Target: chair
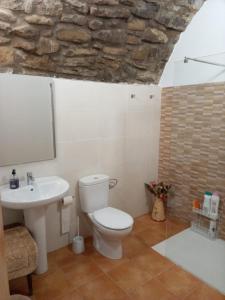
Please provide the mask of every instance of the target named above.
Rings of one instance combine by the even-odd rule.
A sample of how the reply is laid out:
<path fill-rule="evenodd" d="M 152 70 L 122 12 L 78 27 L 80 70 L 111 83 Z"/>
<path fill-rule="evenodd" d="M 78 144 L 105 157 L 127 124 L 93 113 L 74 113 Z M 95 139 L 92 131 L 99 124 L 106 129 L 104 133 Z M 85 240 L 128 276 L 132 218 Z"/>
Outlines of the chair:
<path fill-rule="evenodd" d="M 6 256 L 9 280 L 15 279 L 21 277 L 26 276 L 27 278 L 29 292 L 29 296 L 33 294 L 32 281 L 32 274 L 35 270 L 37 266 L 37 254 L 38 252 L 36 243 L 29 232 L 26 227 L 20 226 L 4 230 L 6 250 Z"/>

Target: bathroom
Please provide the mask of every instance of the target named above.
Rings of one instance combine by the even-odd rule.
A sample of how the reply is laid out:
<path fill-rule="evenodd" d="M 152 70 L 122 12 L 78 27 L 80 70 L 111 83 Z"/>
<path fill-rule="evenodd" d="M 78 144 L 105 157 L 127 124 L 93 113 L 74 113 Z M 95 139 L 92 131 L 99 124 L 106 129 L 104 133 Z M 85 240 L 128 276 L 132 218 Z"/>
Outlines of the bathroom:
<path fill-rule="evenodd" d="M 166 255 L 159 255 L 161 250 L 152 251 L 152 247 L 190 226 L 192 215 L 192 199 L 201 199 L 206 191 L 218 191 L 221 197 L 218 233 L 221 250 L 225 234 L 223 197 L 224 193 L 224 119 L 221 113 L 224 106 L 224 67 L 191 61 L 184 63 L 184 57 L 194 58 L 223 65 L 224 57 L 224 0 L 194 1 L 194 9 L 189 9 L 185 0 L 178 13 L 190 15 L 189 25 L 170 23 L 168 33 L 169 43 L 162 34 L 163 41 L 145 42 L 141 46 L 138 41 L 150 17 L 144 17 L 141 3 L 134 15 L 126 17 L 135 1 L 122 1 L 118 10 L 118 0 L 100 1 L 43 1 L 43 5 L 33 1 L 23 1 L 23 8 L 14 0 L 9 1 L 1 0 L 0 5 L 1 28 L 7 23 L 12 28 L 18 27 L 12 33 L 8 27 L 0 30 L 0 69 L 0 86 L 16 98 L 16 86 L 26 90 L 27 95 L 39 97 L 41 84 L 48 86 L 48 100 L 53 100 L 52 126 L 53 154 L 50 160 L 35 159 L 18 164 L 15 159 L 23 153 L 27 156 L 36 151 L 24 146 L 21 151 L 10 148 L 14 161 L 0 166 L 0 186 L 7 185 L 14 168 L 21 183 L 27 180 L 27 173 L 31 171 L 34 182 L 43 177 L 59 176 L 70 185 L 64 199 L 72 199 L 65 222 L 67 226 L 66 232 L 62 234 L 63 209 L 68 206 L 60 199 L 47 206 L 45 212 L 46 246 L 48 254 L 48 271 L 41 274 L 32 274 L 33 292 L 31 299 L 187 299 L 224 299 L 224 271 L 216 270 L 223 283 L 219 286 L 209 278 L 200 277 L 205 269 L 197 264 L 200 270 L 193 270 L 170 256 L 173 251 L 182 260 L 174 249 L 174 244 L 167 242 L 163 245 Z M 106 258 L 94 250 L 91 237 L 93 225 L 81 207 L 79 182 L 85 176 L 105 173 L 114 185 L 109 191 L 109 206 L 126 213 L 134 219 L 134 226 L 122 243 L 124 252 L 122 258 L 114 260 Z M 144 185 L 159 178 L 172 186 L 174 195 L 168 200 L 165 222 L 155 222 L 150 218 L 154 199 Z M 96 34 L 103 26 L 117 28 L 120 24 L 129 23 L 129 46 L 110 46 L 106 31 L 103 37 Z M 88 39 L 79 43 L 65 40 L 65 30 L 57 26 L 57 39 L 62 49 L 58 50 L 53 38 L 49 51 L 47 41 L 60 17 L 60 23 L 70 29 L 72 25 L 82 29 L 82 38 Z M 4 229 L 16 224 L 24 224 L 23 210 L 5 208 L 2 198 Z M 29 295 L 26 278 L 22 276 L 10 282 L 10 294 Z M 85 239 L 85 253 L 74 254 L 71 244 L 78 232 L 78 215 L 80 235 Z M 140 67 L 134 73 L 134 64 L 126 63 L 118 70 L 116 65 L 126 60 L 126 53 L 137 48 L 132 57 L 134 63 Z M 96 73 L 94 55 L 102 51 L 104 55 Z M 146 48 L 149 44 L 160 51 L 146 58 Z M 32 33 L 19 26 L 22 17 L 33 28 Z M 38 46 L 34 46 L 37 37 L 34 29 L 43 30 L 41 33 L 43 37 Z M 96 38 L 92 48 L 87 48 L 90 43 L 87 34 L 90 30 Z M 112 12 L 116 13 L 120 10 L 120 18 L 99 16 Z M 60 62 L 56 52 L 67 57 L 63 66 Z M 171 20 L 179 5 L 171 4 Z M 44 116 L 33 113 L 34 118 L 44 123 Z M 212 130 L 208 128 L 207 119 L 213 122 Z M 17 138 L 24 139 L 23 133 L 19 130 Z M 13 63 L 11 55 L 12 46 L 15 51 Z M 147 58 L 150 70 L 144 69 Z M 211 248 L 217 242 L 209 240 Z M 119 40 L 121 32 L 115 28 Z M 218 263 L 223 264 L 224 255 Z M 62 2 L 63 10 L 58 15 Z M 165 7 L 161 4 L 161 15 Z M 203 236 L 197 235 L 199 242 Z M 99 47 L 105 44 L 104 51 Z M 70 52 L 65 48 L 71 45 Z M 170 281 L 166 276 L 175 278 Z M 73 15 L 68 11 L 72 7 Z M 193 129 L 196 133 L 190 137 Z M 34 47 L 38 48 L 36 56 Z M 100 66 L 104 72 L 98 71 Z"/>

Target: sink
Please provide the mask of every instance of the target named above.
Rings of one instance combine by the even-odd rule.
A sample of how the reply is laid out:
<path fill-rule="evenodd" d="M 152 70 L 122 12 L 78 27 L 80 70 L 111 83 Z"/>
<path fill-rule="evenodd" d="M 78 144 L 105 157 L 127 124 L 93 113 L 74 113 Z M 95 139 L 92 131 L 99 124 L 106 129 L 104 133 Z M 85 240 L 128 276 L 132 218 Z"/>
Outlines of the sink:
<path fill-rule="evenodd" d="M 26 209 L 49 204 L 54 202 L 62 198 L 67 192 L 69 188 L 68 182 L 61 178 L 57 176 L 48 177 L 36 178 L 33 185 L 25 185 L 17 189 L 13 190 L 8 188 L 2 189 L 1 194 L 1 202 L 3 207 L 14 209 Z"/>
<path fill-rule="evenodd" d="M 46 211 L 47 205 L 55 202 L 61 200 L 65 196 L 69 189 L 69 185 L 67 181 L 57 176 L 52 176 L 48 177 L 35 178 L 33 185 L 25 185 L 25 183 L 22 183 L 20 188 L 13 190 L 9 189 L 8 186 L 4 186 L 0 187 L 0 198 L 2 206 L 7 208 L 14 209 L 24 209 L 24 214 L 25 224 L 32 234 L 37 243 L 38 249 L 38 257 L 36 273 L 39 274 L 45 273 L 48 269 L 47 252 L 46 225 Z"/>

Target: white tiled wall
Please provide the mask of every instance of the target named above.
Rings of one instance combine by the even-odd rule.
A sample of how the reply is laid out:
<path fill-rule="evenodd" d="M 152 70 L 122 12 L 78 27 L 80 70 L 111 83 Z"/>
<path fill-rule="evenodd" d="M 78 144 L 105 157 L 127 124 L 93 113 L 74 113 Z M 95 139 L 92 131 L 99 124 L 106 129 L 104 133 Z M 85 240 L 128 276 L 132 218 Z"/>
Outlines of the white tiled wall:
<path fill-rule="evenodd" d="M 110 205 L 122 209 L 136 217 L 148 211 L 149 202 L 145 195 L 144 182 L 157 178 L 159 142 L 160 110 L 160 88 L 156 86 L 119 84 L 113 84 L 55 79 L 55 106 L 57 159 L 52 161 L 15 166 L 20 177 L 25 175 L 27 171 L 32 171 L 35 176 L 60 175 L 70 182 L 70 193 L 74 195 L 76 200 L 73 206 L 70 236 L 66 235 L 60 236 L 60 209 L 58 204 L 50 205 L 47 210 L 47 227 L 48 247 L 49 251 L 56 249 L 68 243 L 76 231 L 76 216 L 79 211 L 79 198 L 77 184 L 78 179 L 83 176 L 99 172 L 108 174 L 113 178 L 119 178 L 119 184 L 110 191 Z M 8 210 L 3 212 L 6 223 L 21 219 L 22 215 Z M 6 183 L 12 167 L 0 168 L 0 183 Z M 82 233 L 87 234 L 89 228 L 82 217 Z M 132 93 L 135 97 L 131 98 Z"/>

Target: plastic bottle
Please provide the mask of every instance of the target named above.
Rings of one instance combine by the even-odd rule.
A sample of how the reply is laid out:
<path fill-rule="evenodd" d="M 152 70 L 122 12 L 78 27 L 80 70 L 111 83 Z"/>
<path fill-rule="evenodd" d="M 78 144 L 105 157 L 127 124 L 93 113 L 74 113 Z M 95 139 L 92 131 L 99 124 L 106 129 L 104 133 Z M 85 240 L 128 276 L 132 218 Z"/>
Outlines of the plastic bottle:
<path fill-rule="evenodd" d="M 205 192 L 204 197 L 203 208 L 203 212 L 206 214 L 210 214 L 211 208 L 211 203 L 212 193 L 210 192 Z"/>
<path fill-rule="evenodd" d="M 9 181 L 10 189 L 15 189 L 19 188 L 19 179 L 16 175 L 16 171 L 14 168 L 12 171 L 12 176 Z"/>
<path fill-rule="evenodd" d="M 217 238 L 216 237 L 217 225 L 216 221 L 211 220 L 210 222 L 209 233 L 211 239 Z"/>
<path fill-rule="evenodd" d="M 214 192 L 211 199 L 211 205 L 210 214 L 213 216 L 217 216 L 218 214 L 219 206 L 220 198 L 218 192 Z"/>

